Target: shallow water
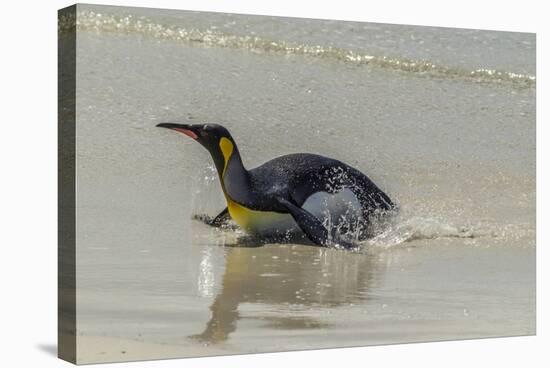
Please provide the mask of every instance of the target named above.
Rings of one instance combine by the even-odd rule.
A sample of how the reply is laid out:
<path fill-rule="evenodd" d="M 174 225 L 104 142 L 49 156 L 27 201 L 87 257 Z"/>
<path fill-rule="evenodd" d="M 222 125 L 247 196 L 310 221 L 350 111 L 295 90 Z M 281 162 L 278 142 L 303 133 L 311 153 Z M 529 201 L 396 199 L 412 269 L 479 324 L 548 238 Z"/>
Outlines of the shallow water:
<path fill-rule="evenodd" d="M 535 118 L 534 35 L 527 34 L 258 17 L 143 10 L 79 5 L 81 18 L 77 48 L 77 289 L 79 362 L 238 353 L 531 334 L 535 333 Z M 351 252 L 292 244 L 266 244 L 237 230 L 215 230 L 191 218 L 197 214 L 216 215 L 225 205 L 208 152 L 186 137 L 153 127 L 161 121 L 216 122 L 226 125 L 237 142 L 246 167 L 251 168 L 277 156 L 293 152 L 311 152 L 337 158 L 363 171 L 401 206 L 400 214 L 382 234 L 361 244 L 361 251 Z M 409 66 L 397 68 L 381 63 L 358 63 L 339 56 L 349 52 L 382 60 L 407 61 Z M 174 37 L 165 30 L 195 30 L 196 39 Z M 119 341 L 121 350 L 106 352 L 102 341 Z M 261 48 L 265 40 L 274 40 L 288 48 Z M 219 45 L 221 39 L 230 35 L 239 42 Z M 136 28 L 135 21 L 162 26 Z M 330 52 L 314 54 L 303 44 Z M 421 69 L 436 64 L 436 73 Z M 473 74 L 478 69 L 501 72 Z"/>

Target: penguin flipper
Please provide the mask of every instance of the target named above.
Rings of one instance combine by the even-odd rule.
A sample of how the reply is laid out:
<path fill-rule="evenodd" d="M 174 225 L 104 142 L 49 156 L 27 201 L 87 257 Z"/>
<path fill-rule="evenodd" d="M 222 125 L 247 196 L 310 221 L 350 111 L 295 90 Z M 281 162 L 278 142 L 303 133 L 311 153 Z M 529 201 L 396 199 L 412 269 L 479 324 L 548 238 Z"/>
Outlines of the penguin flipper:
<path fill-rule="evenodd" d="M 347 249 L 352 249 L 356 247 L 355 245 L 342 239 L 337 239 L 337 241 L 330 241 L 328 231 L 319 219 L 318 219 L 312 214 L 304 209 L 297 206 L 285 198 L 277 198 L 278 202 L 289 211 L 294 220 L 307 237 L 311 241 L 318 245 L 325 247 L 335 244 L 343 247 Z"/>

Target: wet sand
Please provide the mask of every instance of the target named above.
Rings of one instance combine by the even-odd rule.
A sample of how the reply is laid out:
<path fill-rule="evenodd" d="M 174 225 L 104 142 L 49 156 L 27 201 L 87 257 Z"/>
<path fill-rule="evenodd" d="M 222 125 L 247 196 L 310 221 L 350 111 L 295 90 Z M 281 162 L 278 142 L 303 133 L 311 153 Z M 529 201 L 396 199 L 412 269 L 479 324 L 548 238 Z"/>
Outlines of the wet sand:
<path fill-rule="evenodd" d="M 273 244 L 255 248 L 191 245 L 200 262 L 194 279 L 188 277 L 189 271 L 181 261 L 191 256 L 185 248 L 171 255 L 180 264 L 168 280 L 146 257 L 126 257 L 126 264 L 111 265 L 100 262 L 93 267 L 99 275 L 117 275 L 116 268 L 129 277 L 124 288 L 113 285 L 94 291 L 82 286 L 79 299 L 82 315 L 80 327 L 85 333 L 78 337 L 79 359 L 86 362 L 137 360 L 149 358 L 211 355 L 291 350 L 340 346 L 374 345 L 401 342 L 414 342 L 533 334 L 535 313 L 531 271 L 534 255 L 533 249 L 504 248 L 496 250 L 492 247 L 466 245 L 460 240 L 450 240 L 434 246 L 413 243 L 406 247 L 359 253 L 294 245 Z M 155 257 L 162 251 L 157 249 L 148 256 Z M 163 267 L 172 268 L 170 264 L 163 263 Z M 94 284 L 109 283 L 95 280 Z"/>

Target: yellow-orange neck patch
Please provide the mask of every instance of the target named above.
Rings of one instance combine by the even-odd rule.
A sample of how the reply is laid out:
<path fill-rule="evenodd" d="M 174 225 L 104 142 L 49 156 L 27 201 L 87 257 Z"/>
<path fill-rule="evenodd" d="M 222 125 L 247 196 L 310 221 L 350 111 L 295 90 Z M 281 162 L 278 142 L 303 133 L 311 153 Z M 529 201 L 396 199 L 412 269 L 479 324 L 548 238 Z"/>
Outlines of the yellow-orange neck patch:
<path fill-rule="evenodd" d="M 233 152 L 234 148 L 233 143 L 228 139 L 224 137 L 222 137 L 219 142 L 219 146 L 222 152 L 222 154 L 224 158 L 224 167 L 223 171 L 222 176 L 224 175 L 230 158 Z"/>

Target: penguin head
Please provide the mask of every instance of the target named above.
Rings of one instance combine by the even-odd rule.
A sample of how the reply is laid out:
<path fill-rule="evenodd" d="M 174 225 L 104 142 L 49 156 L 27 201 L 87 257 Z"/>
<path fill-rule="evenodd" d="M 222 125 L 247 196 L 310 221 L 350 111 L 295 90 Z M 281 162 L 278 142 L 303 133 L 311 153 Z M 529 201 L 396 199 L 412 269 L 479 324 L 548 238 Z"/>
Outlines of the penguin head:
<path fill-rule="evenodd" d="M 161 123 L 155 126 L 170 129 L 185 134 L 199 143 L 209 151 L 219 171 L 222 172 L 230 158 L 237 149 L 235 143 L 228 130 L 221 125 L 212 123 L 206 124 L 189 124 L 167 123 Z"/>

